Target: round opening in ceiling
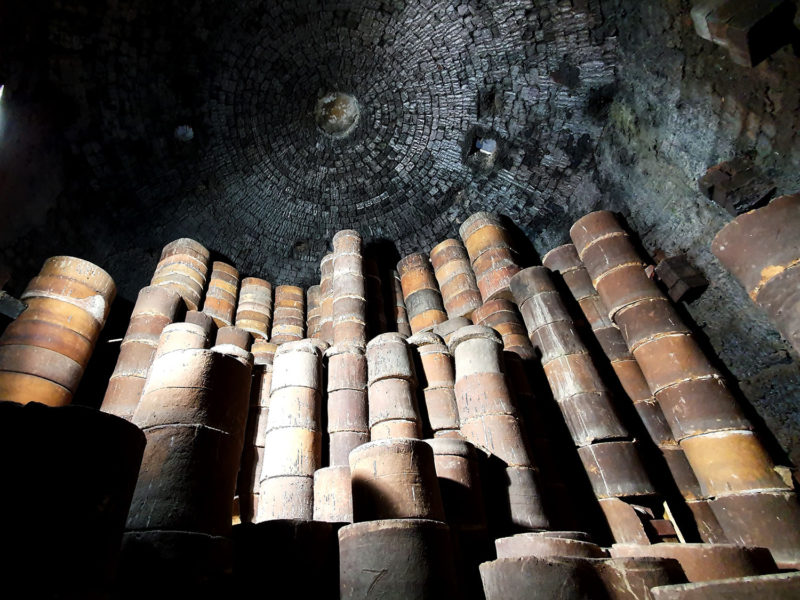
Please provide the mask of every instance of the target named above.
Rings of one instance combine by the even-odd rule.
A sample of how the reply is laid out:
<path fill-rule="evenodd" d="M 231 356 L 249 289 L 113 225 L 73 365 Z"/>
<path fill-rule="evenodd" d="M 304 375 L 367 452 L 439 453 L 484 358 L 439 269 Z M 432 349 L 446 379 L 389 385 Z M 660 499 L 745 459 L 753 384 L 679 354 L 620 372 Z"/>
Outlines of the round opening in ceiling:
<path fill-rule="evenodd" d="M 360 112 L 358 103 L 353 96 L 339 92 L 334 92 L 323 95 L 317 102 L 315 110 L 315 119 L 318 127 L 329 136 L 337 138 L 346 137 L 355 129 L 359 120 Z"/>
<path fill-rule="evenodd" d="M 176 127 L 174 131 L 174 136 L 176 140 L 183 142 L 187 142 L 191 141 L 194 137 L 194 132 L 192 127 L 188 125 L 181 125 Z"/>

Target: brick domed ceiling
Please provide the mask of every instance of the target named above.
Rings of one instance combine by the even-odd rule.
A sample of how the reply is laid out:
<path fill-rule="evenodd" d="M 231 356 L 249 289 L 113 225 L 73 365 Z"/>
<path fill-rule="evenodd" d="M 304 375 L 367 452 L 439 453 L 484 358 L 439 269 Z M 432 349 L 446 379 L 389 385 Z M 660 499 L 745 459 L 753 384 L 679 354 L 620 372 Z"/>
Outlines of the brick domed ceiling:
<path fill-rule="evenodd" d="M 565 232 L 573 215 L 567 207 L 578 200 L 589 206 L 595 193 L 593 155 L 613 81 L 615 41 L 597 2 L 455 2 L 210 2 L 145 4 L 124 0 L 96 13 L 58 6 L 30 28 L 45 44 L 36 46 L 35 59 L 19 57 L 17 78 L 28 83 L 28 94 L 63 116 L 44 134 L 55 136 L 65 160 L 63 189 L 52 195 L 55 206 L 46 223 L 32 221 L 19 244 L 5 252 L 10 263 L 29 262 L 33 271 L 48 254 L 69 252 L 100 261 L 119 281 L 123 295 L 131 297 L 150 275 L 160 246 L 177 237 L 191 235 L 238 266 L 241 271 L 280 283 L 312 283 L 317 277 L 318 262 L 335 230 L 352 226 L 362 232 L 367 243 L 391 239 L 401 254 L 425 249 L 456 232 L 459 223 L 473 210 L 499 210 L 531 237 L 548 227 Z M 346 135 L 331 135 L 319 127 L 317 103 L 334 93 L 348 94 L 357 102 L 357 121 Z M 75 216 L 66 222 L 54 214 Z"/>

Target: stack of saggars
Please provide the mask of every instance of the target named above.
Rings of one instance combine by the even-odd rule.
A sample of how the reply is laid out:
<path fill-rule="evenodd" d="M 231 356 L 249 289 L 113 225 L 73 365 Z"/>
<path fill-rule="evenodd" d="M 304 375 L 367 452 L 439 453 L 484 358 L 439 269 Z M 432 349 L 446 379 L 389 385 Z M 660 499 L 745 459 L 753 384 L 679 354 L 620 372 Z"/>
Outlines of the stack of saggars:
<path fill-rule="evenodd" d="M 485 212 L 478 212 L 466 219 L 459 229 L 460 236 L 467 250 L 481 296 L 484 302 L 498 298 L 512 299 L 510 288 L 510 280 L 520 269 L 506 229 L 497 215 Z"/>
<path fill-rule="evenodd" d="M 483 598 L 479 568 L 480 563 L 494 558 L 484 496 L 494 493 L 489 489 L 484 490 L 480 473 L 486 473 L 486 454 L 468 441 L 451 437 L 438 437 L 426 440 L 433 450 L 435 468 L 445 513 L 445 520 L 452 533 L 454 559 L 460 578 L 459 587 L 463 598 Z"/>
<path fill-rule="evenodd" d="M 368 406 L 370 436 L 372 440 L 395 438 L 422 438 L 422 427 L 416 394 L 417 388 L 416 375 L 410 347 L 403 335 L 395 332 L 388 332 L 372 339 L 367 346 L 366 351 L 368 370 Z"/>
<path fill-rule="evenodd" d="M 143 432 L 121 418 L 83 406 L 71 404 L 99 338 L 115 294 L 115 283 L 106 271 L 85 260 L 64 256 L 48 258 L 39 273 L 29 282 L 22 296 L 27 308 L 7 326 L 0 339 L 0 436 L 6 458 L 2 464 L 4 542 L 11 551 L 4 560 L 4 580 L 11 589 L 25 590 L 25 597 L 108 597 L 115 576 L 123 530 L 145 444 Z M 138 331 L 144 337 L 148 329 L 145 316 L 139 320 Z M 48 576 L 41 577 L 44 563 Z M 54 489 L 60 498 L 53 501 Z"/>
<path fill-rule="evenodd" d="M 367 362 L 364 350 L 356 346 L 346 345 L 330 346 L 326 353 L 328 371 L 327 394 L 327 420 L 329 465 L 337 467 L 347 465 L 349 452 L 356 447 L 368 441 L 370 437 L 367 403 Z"/>
<path fill-rule="evenodd" d="M 446 321 L 448 317 L 444 310 L 443 302 L 431 264 L 427 254 L 420 252 L 405 256 L 398 264 L 397 269 L 399 274 L 405 307 L 407 312 L 412 333 L 430 330 L 438 324 Z"/>
<path fill-rule="evenodd" d="M 171 288 L 180 295 L 188 310 L 196 310 L 200 307 L 206 285 L 210 255 L 209 251 L 199 243 L 189 238 L 181 238 L 166 245 L 162 251 L 160 260 L 150 284 Z"/>
<path fill-rule="evenodd" d="M 565 465 L 562 459 L 563 449 L 553 442 L 552 408 L 534 394 L 530 376 L 536 359 L 534 350 L 516 305 L 509 300 L 495 299 L 486 302 L 474 311 L 472 317 L 476 324 L 492 328 L 502 337 L 503 367 L 508 385 L 523 423 L 529 446 L 536 461 L 544 494 L 543 499 L 549 519 L 561 528 L 576 528 L 580 519 L 575 517 L 578 511 L 565 482 Z"/>
<path fill-rule="evenodd" d="M 231 326 L 234 321 L 239 288 L 239 272 L 233 267 L 223 262 L 217 261 L 212 264 L 212 270 L 203 304 L 203 312 L 209 315 L 218 327 Z"/>
<path fill-rule="evenodd" d="M 319 339 L 321 336 L 321 285 L 315 285 L 310 287 L 306 291 L 306 331 L 309 338 Z"/>
<path fill-rule="evenodd" d="M 449 319 L 461 317 L 471 318 L 473 311 L 481 306 L 482 302 L 476 279 L 466 250 L 459 240 L 447 239 L 435 246 L 430 253 L 430 258 L 441 293 L 445 309 Z"/>
<path fill-rule="evenodd" d="M 579 258 L 574 245 L 568 244 L 554 249 L 544 256 L 543 264 L 553 271 L 559 273 L 570 292 L 577 302 L 601 349 L 609 361 L 613 371 L 635 410 L 651 440 L 661 454 L 672 478 L 686 505 L 696 516 L 694 525 L 704 542 L 718 542 L 726 540 L 701 494 L 699 484 L 686 458 L 683 450 L 676 441 L 660 407 L 651 393 L 640 367 L 624 340 L 619 329 L 610 319 L 608 311 L 593 285 L 587 270 Z M 673 528 L 664 521 L 650 520 L 649 524 L 657 523 L 662 527 Z M 658 473 L 663 478 L 666 473 Z"/>
<path fill-rule="evenodd" d="M 318 469 L 314 475 L 314 520 L 341 524 L 352 522 L 352 505 L 348 456 L 352 450 L 370 439 L 367 403 L 367 363 L 365 352 L 367 341 L 367 278 L 365 274 L 361 235 L 355 230 L 343 230 L 336 233 L 332 238 L 333 254 L 325 257 L 321 266 L 323 287 L 332 289 L 330 337 L 333 343 L 325 352 L 327 363 L 327 397 L 324 404 L 327 426 L 327 440 L 325 456 L 326 467 Z"/>
<path fill-rule="evenodd" d="M 333 344 L 347 344 L 363 348 L 367 344 L 366 289 L 366 280 L 363 269 L 363 259 L 361 255 L 361 236 L 354 230 L 343 230 L 334 235 L 333 240 L 333 323 L 332 328 Z"/>
<path fill-rule="evenodd" d="M 354 523 L 339 530 L 340 596 L 343 600 L 367 598 L 457 598 L 457 582 L 450 531 L 447 525 L 435 467 L 433 450 L 425 441 L 405 438 L 390 438 L 367 443 L 352 451 L 349 458 L 352 481 Z"/>
<path fill-rule="evenodd" d="M 275 288 L 273 319 L 270 341 L 279 345 L 284 343 L 303 340 L 305 331 L 305 292 L 301 287 L 289 285 L 282 285 Z"/>
<path fill-rule="evenodd" d="M 534 351 L 519 313 L 513 302 L 501 299 L 487 301 L 474 311 L 472 317 L 475 324 L 493 328 L 501 336 L 502 344 L 504 371 L 519 411 L 527 422 L 528 429 L 542 416 L 536 414 L 536 402 L 527 372 L 530 361 L 534 360 Z"/>
<path fill-rule="evenodd" d="M 485 496 L 493 534 L 501 535 L 516 530 L 536 530 L 549 528 L 549 521 L 544 512 L 538 473 L 531 456 L 520 415 L 511 394 L 503 371 L 501 338 L 493 329 L 482 326 L 467 326 L 455 332 L 449 343 L 455 362 L 455 393 L 460 422 L 461 436 L 486 454 L 485 488 L 493 491 Z"/>
<path fill-rule="evenodd" d="M 31 280 L 21 297 L 28 306 L 0 337 L 0 399 L 21 403 L 35 401 L 54 406 L 61 406 L 71 403 L 108 315 L 116 290 L 113 280 L 104 270 L 89 262 L 74 257 L 58 256 L 47 260 L 38 275 Z"/>
<path fill-rule="evenodd" d="M 321 277 L 319 286 L 320 290 L 319 302 L 320 306 L 319 334 L 317 337 L 329 344 L 333 344 L 333 311 L 334 293 L 333 289 L 334 269 L 334 254 L 331 253 L 324 256 L 320 263 L 320 269 Z"/>
<path fill-rule="evenodd" d="M 415 360 L 415 371 L 419 379 L 419 387 L 422 391 L 425 420 L 431 429 L 424 434 L 430 433 L 435 438 L 444 437 L 461 439 L 458 407 L 455 399 L 454 384 L 455 377 L 451 354 L 443 339 L 432 332 L 421 332 L 407 339 L 408 344 L 417 350 L 413 353 Z"/>
<path fill-rule="evenodd" d="M 392 271 L 390 275 L 391 297 L 393 301 L 392 308 L 392 313 L 394 328 L 397 332 L 408 336 L 412 334 L 407 311 L 404 300 L 404 293 L 402 287 L 400 275 L 397 271 Z"/>
<path fill-rule="evenodd" d="M 325 354 L 328 366 L 327 401 L 327 424 L 328 438 L 327 467 L 318 470 L 315 474 L 315 489 L 314 520 L 333 522 L 352 522 L 352 504 L 350 486 L 349 454 L 352 450 L 369 441 L 370 437 L 367 402 L 367 363 L 363 348 L 344 344 L 330 347 Z"/>
<path fill-rule="evenodd" d="M 210 252 L 205 247 L 190 238 L 182 238 L 166 245 L 162 251 L 151 285 L 141 289 L 131 315 L 128 328 L 122 341 L 117 362 L 100 409 L 130 420 L 140 400 L 145 382 L 165 329 L 169 328 L 165 347 L 180 348 L 207 348 L 213 324 L 211 317 L 195 310 L 202 302 Z M 181 303 L 189 308 L 186 320 L 198 322 L 171 325 L 182 314 Z"/>
<path fill-rule="evenodd" d="M 523 360 L 531 360 L 534 355 L 531 343 L 528 338 L 517 307 L 513 302 L 503 299 L 489 300 L 478 307 L 471 316 L 474 324 L 493 328 L 502 338 L 504 352 L 513 353 Z"/>
<path fill-rule="evenodd" d="M 330 598 L 336 587 L 335 530 L 331 524 L 314 518 L 318 509 L 315 500 L 315 482 L 323 464 L 324 371 L 321 359 L 328 345 L 319 339 L 303 339 L 278 345 L 257 342 L 253 347 L 257 365 L 261 361 L 264 370 L 252 383 L 258 387 L 251 390 L 251 417 L 257 409 L 258 418 L 250 429 L 256 452 L 250 456 L 258 463 L 243 463 L 239 490 L 253 489 L 252 512 L 248 515 L 242 510 L 242 523 L 234 527 L 234 584 L 239 594 L 251 591 L 266 578 L 272 582 L 273 593 L 288 594 L 300 580 L 309 594 Z M 245 508 L 244 491 L 240 491 L 240 505 Z M 315 575 L 309 579 L 307 569 Z"/>
<path fill-rule="evenodd" d="M 644 263 L 627 234 L 611 212 L 599 211 L 583 217 L 570 229 L 573 241 L 599 295 L 638 363 L 651 392 L 660 406 L 699 483 L 702 496 L 727 539 L 732 542 L 769 548 L 779 566 L 794 567 L 800 563 L 800 507 L 795 494 L 775 469 L 775 465 L 717 369 L 713 366 L 670 301 L 645 273 Z"/>
<path fill-rule="evenodd" d="M 141 396 L 142 390 L 162 332 L 175 319 L 181 299 L 179 295 L 170 288 L 159 286 L 147 286 L 140 291 L 130 319 L 130 323 L 121 344 L 118 360 L 110 379 L 101 409 L 129 420 L 131 419 Z"/>
<path fill-rule="evenodd" d="M 245 277 L 239 291 L 237 270 L 215 262 L 204 303 L 203 290 L 210 252 L 188 239 L 167 245 L 152 284 L 140 292 L 103 405 L 141 426 L 148 441 L 123 540 L 118 596 L 133 597 L 152 591 L 226 596 L 247 592 L 267 579 L 276 595 L 296 594 L 299 581 L 307 594 L 322 598 L 542 598 L 630 600 L 797 596 L 799 576 L 776 571 L 798 565 L 800 508 L 742 411 L 672 305 L 645 273 L 645 263 L 614 216 L 602 211 L 581 219 L 571 231 L 574 243 L 547 253 L 544 264 L 560 274 L 635 410 L 618 410 L 600 366 L 547 267 L 520 268 L 501 218 L 487 213 L 472 215 L 461 228 L 464 246 L 452 239 L 403 259 L 387 279 L 385 304 L 378 267 L 362 257 L 362 236 L 350 229 L 335 234 L 332 253 L 321 259 L 319 287 L 276 286 L 273 316 L 269 282 Z M 0 389 L 11 399 L 68 403 L 108 311 L 114 285 L 101 269 L 74 259 L 51 259 L 24 295 L 30 306 L 0 339 Z M 641 459 L 627 420 L 639 417 L 692 511 L 700 536 L 664 507 L 655 465 Z M 743 279 L 750 291 L 788 307 L 792 296 L 778 284 L 800 253 L 752 254 L 764 280 Z M 761 232 L 756 217 L 794 222 L 785 200 L 752 214 L 741 225 Z M 28 346 L 65 356 L 78 365 L 62 377 L 63 360 L 24 362 Z M 583 488 L 560 471 L 573 453 Z M 114 515 L 125 494 L 115 494 Z M 719 243 L 721 253 L 739 241 Z M 180 298 L 190 310 L 180 315 Z"/>
<path fill-rule="evenodd" d="M 252 360 L 249 352 L 229 344 L 212 348 L 171 348 L 162 343 L 152 365 L 132 421 L 144 430 L 147 444 L 124 536 L 120 569 L 120 592 L 130 598 L 166 581 L 192 589 L 196 585 L 221 583 L 232 568 L 231 541 L 233 502 L 247 419 Z"/>
<path fill-rule="evenodd" d="M 313 474 L 321 465 L 322 442 L 321 421 L 322 388 L 321 383 L 322 368 L 319 348 L 307 340 L 282 344 L 275 352 L 264 446 L 264 463 L 262 468 L 258 512 L 258 520 L 292 519 L 313 520 Z"/>
<path fill-rule="evenodd" d="M 263 279 L 252 277 L 242 279 L 236 310 L 235 323 L 237 327 L 250 333 L 256 339 L 268 339 L 270 330 L 272 315 L 272 287 L 270 283 Z"/>
<path fill-rule="evenodd" d="M 635 511 L 645 512 L 654 504 L 658 506 L 660 501 L 631 436 L 616 412 L 609 392 L 595 367 L 588 350 L 579 336 L 572 320 L 545 267 L 529 267 L 511 278 L 511 288 L 518 303 L 532 342 L 541 354 L 541 362 L 556 403 L 561 411 L 597 499 L 607 519 L 615 540 L 649 544 L 649 540 Z"/>
<path fill-rule="evenodd" d="M 119 355 L 100 409 L 128 420 L 132 418 L 141 397 L 145 382 L 165 328 L 170 327 L 168 346 L 190 348 L 206 348 L 211 334 L 212 319 L 195 310 L 203 300 L 203 292 L 210 253 L 200 243 L 188 238 L 181 238 L 164 246 L 151 285 L 141 289 L 131 314 L 129 325 L 121 344 Z M 189 313 L 199 315 L 195 318 L 201 323 L 202 334 L 192 325 L 187 332 L 183 326 L 171 327 L 173 321 L 182 314 L 181 303 L 190 308 Z M 203 345 L 197 345 L 191 342 L 200 334 L 203 339 Z M 181 345 L 180 339 L 188 340 L 187 345 Z"/>
<path fill-rule="evenodd" d="M 260 478 L 265 456 L 264 450 L 268 420 L 274 356 L 277 349 L 276 344 L 258 339 L 250 348 L 254 358 L 250 391 L 250 401 L 244 445 L 237 485 L 240 521 L 244 523 L 257 522 Z"/>

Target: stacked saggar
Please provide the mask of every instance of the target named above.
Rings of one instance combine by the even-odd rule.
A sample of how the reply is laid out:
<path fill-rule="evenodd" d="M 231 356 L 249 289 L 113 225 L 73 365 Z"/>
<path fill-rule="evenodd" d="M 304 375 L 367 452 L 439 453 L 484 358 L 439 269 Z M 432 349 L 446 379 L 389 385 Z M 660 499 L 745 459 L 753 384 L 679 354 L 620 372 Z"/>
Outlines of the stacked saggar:
<path fill-rule="evenodd" d="M 156 356 L 132 421 L 144 430 L 147 444 L 127 523 L 121 564 L 124 581 L 131 589 L 147 589 L 168 573 L 171 579 L 186 578 L 188 584 L 221 577 L 231 562 L 231 532 L 233 500 L 245 433 L 252 362 L 252 354 L 229 345 L 210 349 L 175 349 Z"/>
<path fill-rule="evenodd" d="M 794 529 L 769 551 L 746 546 L 770 521 L 762 508 L 752 509 L 750 538 L 727 539 L 740 544 L 651 543 L 670 536 L 666 523 L 655 517 L 658 501 L 640 460 L 562 300 L 543 266 L 520 271 L 499 218 L 479 214 L 466 247 L 495 266 L 473 281 L 493 298 L 479 303 L 461 250 L 456 260 L 439 262 L 441 250 L 459 247 L 457 241 L 441 244 L 431 265 L 424 253 L 403 260 L 397 305 L 380 303 L 381 271 L 362 257 L 361 237 L 351 229 L 337 234 L 319 292 L 279 285 L 275 323 L 270 323 L 268 282 L 247 278 L 239 295 L 236 327 L 227 324 L 226 315 L 189 311 L 182 323 L 175 286 L 143 289 L 123 345 L 143 344 L 141 370 L 122 375 L 129 361 L 122 352 L 115 379 L 137 376 L 145 380 L 143 397 L 133 393 L 126 404 L 149 441 L 125 536 L 121 576 L 129 594 L 162 578 L 196 592 L 213 582 L 224 594 L 268 576 L 270 581 L 302 581 L 318 597 L 399 597 L 442 598 L 603 597 L 612 600 L 694 597 L 698 590 L 725 589 L 731 584 L 704 579 L 738 577 L 743 589 L 778 594 L 797 586 L 798 576 L 762 575 L 775 570 L 774 555 L 786 566 Z M 666 380 L 685 367 L 644 361 L 639 371 L 640 348 L 662 339 L 689 335 L 662 298 L 630 295 L 623 305 L 614 304 L 613 292 L 627 291 L 605 281 L 633 264 L 614 229 L 583 245 L 585 267 L 573 246 L 562 247 L 545 257 L 545 263 L 562 273 L 650 434 L 664 455 L 707 456 L 691 445 L 721 439 L 753 456 L 749 424 L 715 408 L 669 417 L 670 390 L 711 378 L 693 374 L 674 382 Z M 718 515 L 721 532 L 742 531 L 741 502 L 786 507 L 795 498 L 786 488 L 727 491 L 724 473 L 743 468 L 753 474 L 765 463 L 752 460 L 746 464 L 714 466 L 698 476 L 687 497 L 703 525 Z M 582 459 L 598 500 L 557 477 L 565 449 L 546 455 L 559 430 L 548 407 L 547 390 L 532 387 L 540 359 L 572 436 L 564 437 Z M 583 517 L 577 531 L 567 530 L 551 508 L 574 513 L 569 501 L 585 495 L 604 509 Z M 403 328 L 403 285 L 407 283 L 415 336 L 381 331 L 385 326 Z M 440 275 L 449 315 L 413 298 L 435 298 L 439 290 L 435 275 Z M 726 414 L 736 427 L 700 430 Z M 325 300 L 329 310 L 327 328 L 333 347 L 322 339 Z M 197 252 L 197 244 L 184 241 L 170 246 Z M 472 307 L 461 315 L 458 302 L 447 305 L 458 296 Z M 393 319 L 369 313 L 390 308 Z M 263 336 L 272 324 L 275 344 Z M 387 299 L 394 279 L 387 278 Z M 251 345 L 256 364 L 251 373 Z"/>
<path fill-rule="evenodd" d="M 720 373 L 711 363 L 667 298 L 645 274 L 643 261 L 624 230 L 611 212 L 597 211 L 577 221 L 570 232 L 579 255 L 592 278 L 595 287 L 637 361 L 652 393 L 662 409 L 675 438 L 683 449 L 700 485 L 700 490 L 730 541 L 769 548 L 778 563 L 788 567 L 800 564 L 800 506 L 794 493 L 775 470 L 771 457 L 760 442 Z"/>
<path fill-rule="evenodd" d="M 532 343 L 539 350 L 543 367 L 554 397 L 563 415 L 599 504 L 607 515 L 619 498 L 635 505 L 651 505 L 660 501 L 632 438 L 616 412 L 609 392 L 596 369 L 588 350 L 578 335 L 573 322 L 548 274 L 546 267 L 531 267 L 520 272 L 511 279 L 511 287 L 527 326 Z M 614 539 L 619 542 L 631 536 L 625 523 L 617 529 L 615 520 L 609 519 Z M 647 544 L 647 536 L 639 539 Z"/>
<path fill-rule="evenodd" d="M 422 252 L 418 252 L 405 257 L 398 263 L 397 268 L 403 293 L 403 297 L 412 333 L 431 330 L 434 326 L 447 320 L 447 315 L 444 311 L 442 297 L 428 255 Z"/>
<path fill-rule="evenodd" d="M 6 330 L 0 338 L 0 399 L 22 403 L 36 401 L 53 406 L 62 406 L 71 402 L 91 356 L 100 333 L 107 319 L 117 289 L 113 281 L 104 270 L 89 262 L 74 257 L 58 256 L 47 260 L 38 275 L 31 280 L 20 298 L 29 306 Z"/>
<path fill-rule="evenodd" d="M 576 300 L 600 347 L 606 356 L 625 393 L 629 398 L 647 433 L 664 458 L 671 477 L 695 518 L 694 524 L 703 540 L 707 542 L 725 541 L 724 534 L 701 494 L 699 484 L 683 452 L 675 439 L 660 407 L 654 398 L 636 360 L 625 342 L 619 329 L 611 320 L 607 311 L 573 245 L 567 244 L 554 249 L 543 257 L 543 264 L 553 271 L 559 273 L 570 292 Z"/>

